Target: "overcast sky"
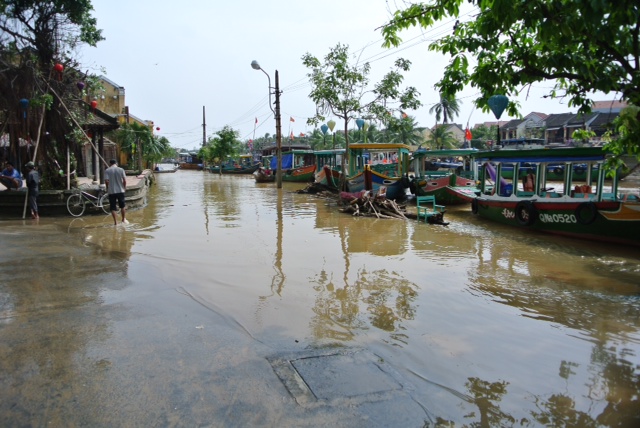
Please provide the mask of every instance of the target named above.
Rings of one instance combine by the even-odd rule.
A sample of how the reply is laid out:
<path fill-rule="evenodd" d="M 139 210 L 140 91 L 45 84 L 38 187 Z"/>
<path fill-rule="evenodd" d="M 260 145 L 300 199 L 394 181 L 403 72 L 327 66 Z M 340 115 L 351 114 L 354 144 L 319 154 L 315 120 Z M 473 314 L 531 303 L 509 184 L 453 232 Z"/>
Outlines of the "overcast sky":
<path fill-rule="evenodd" d="M 251 60 L 257 60 L 274 82 L 276 68 L 280 78 L 283 135 L 306 133 L 313 130 L 305 121 L 315 113 L 315 105 L 307 98 L 311 88 L 300 58 L 308 52 L 321 59 L 338 43 L 347 44 L 354 55 L 353 62 L 370 62 L 374 82 L 391 69 L 395 59 L 402 56 L 413 63 L 411 71 L 405 75 L 405 84 L 418 88 L 423 108 L 407 113 L 415 118 L 420 126 L 434 126 L 435 118 L 428 110 L 439 98 L 433 86 L 439 79 L 448 60 L 440 54 L 428 50 L 428 43 L 453 30 L 453 22 L 444 22 L 427 31 L 411 30 L 400 34 L 405 42 L 397 49 L 383 49 L 379 27 L 389 20 L 394 2 L 381 0 L 325 0 L 321 2 L 298 0 L 243 1 L 227 2 L 216 0 L 185 0 L 181 2 L 151 1 L 93 0 L 94 14 L 106 40 L 99 43 L 97 48 L 83 48 L 78 59 L 92 73 L 103 74 L 118 85 L 125 87 L 126 101 L 131 113 L 141 119 L 154 121 L 158 134 L 167 137 L 174 147 L 192 149 L 202 144 L 203 105 L 206 110 L 206 133 L 208 137 L 226 125 L 238 130 L 243 141 L 255 137 L 275 133 L 275 123 L 268 101 L 268 80 L 264 73 L 251 69 Z M 538 85 L 519 98 L 523 116 L 533 111 L 551 113 L 574 111 L 561 102 L 541 98 L 552 85 L 548 83 Z M 457 96 L 462 101 L 460 116 L 454 120 L 464 126 L 495 120 L 492 113 L 483 113 L 471 103 L 477 92 L 469 88 Z M 460 20 L 470 19 L 470 13 Z"/>

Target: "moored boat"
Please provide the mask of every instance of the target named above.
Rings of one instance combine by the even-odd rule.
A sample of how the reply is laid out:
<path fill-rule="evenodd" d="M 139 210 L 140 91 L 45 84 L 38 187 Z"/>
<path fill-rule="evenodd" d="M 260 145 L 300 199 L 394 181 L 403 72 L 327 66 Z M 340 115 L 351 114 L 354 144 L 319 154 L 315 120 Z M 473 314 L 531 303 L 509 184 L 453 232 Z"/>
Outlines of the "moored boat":
<path fill-rule="evenodd" d="M 401 200 L 406 198 L 406 189 L 409 185 L 407 174 L 409 167 L 409 145 L 397 143 L 358 143 L 349 145 L 348 172 L 346 179 L 349 192 L 355 193 L 364 190 L 371 190 L 376 192 L 382 187 L 386 187 L 386 195 L 387 199 Z"/>
<path fill-rule="evenodd" d="M 600 147 L 569 148 L 495 151 L 478 153 L 477 158 L 485 161 L 486 176 L 492 175 L 495 182 L 493 190 L 489 192 L 483 179 L 481 194 L 472 200 L 472 212 L 483 218 L 504 224 L 536 231 L 598 241 L 640 246 L 640 201 L 637 194 L 618 195 L 618 179 L 615 172 L 610 180 L 606 179 L 604 164 L 607 153 Z M 518 170 L 523 161 L 535 166 L 533 177 L 533 190 L 526 190 L 520 180 L 506 179 L 502 174 L 503 166 L 514 167 L 514 176 L 519 177 Z M 562 183 L 557 190 L 548 182 L 547 167 L 554 164 L 566 164 Z M 574 178 L 574 164 L 587 164 L 587 179 L 583 182 Z"/>
<path fill-rule="evenodd" d="M 434 196 L 438 204 L 445 205 L 455 205 L 469 203 L 480 191 L 476 183 L 477 171 L 476 164 L 472 161 L 470 156 L 478 151 L 474 149 L 460 149 L 436 150 L 430 151 L 421 149 L 413 153 L 412 163 L 413 167 L 413 174 L 409 186 L 411 193 L 417 196 Z"/>
<path fill-rule="evenodd" d="M 341 163 L 346 149 L 339 149 L 319 150 L 314 152 L 316 165 L 315 182 L 333 189 L 338 189 L 340 185 L 341 175 Z"/>

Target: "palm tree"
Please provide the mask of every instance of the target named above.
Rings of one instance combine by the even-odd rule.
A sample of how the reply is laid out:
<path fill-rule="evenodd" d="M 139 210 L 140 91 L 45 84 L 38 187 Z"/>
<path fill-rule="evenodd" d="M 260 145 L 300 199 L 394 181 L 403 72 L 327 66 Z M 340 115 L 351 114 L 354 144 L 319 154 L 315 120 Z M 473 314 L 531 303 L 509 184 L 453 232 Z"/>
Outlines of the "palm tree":
<path fill-rule="evenodd" d="M 431 137 L 427 141 L 427 143 L 431 149 L 437 150 L 440 149 L 446 149 L 455 148 L 457 142 L 455 138 L 451 132 L 447 130 L 447 127 L 443 125 L 437 126 L 432 130 Z"/>
<path fill-rule="evenodd" d="M 443 122 L 444 124 L 448 123 L 449 119 L 453 119 L 459 115 L 460 109 L 460 102 L 453 96 L 446 95 L 441 93 L 440 96 L 440 102 L 435 104 L 430 108 L 429 113 L 433 114 L 435 111 L 436 119 L 436 126 L 441 117 L 443 117 Z"/>
<path fill-rule="evenodd" d="M 389 140 L 390 143 L 400 143 L 408 145 L 419 145 L 422 141 L 422 137 L 414 117 L 404 115 L 399 119 L 393 118 L 387 125 Z"/>

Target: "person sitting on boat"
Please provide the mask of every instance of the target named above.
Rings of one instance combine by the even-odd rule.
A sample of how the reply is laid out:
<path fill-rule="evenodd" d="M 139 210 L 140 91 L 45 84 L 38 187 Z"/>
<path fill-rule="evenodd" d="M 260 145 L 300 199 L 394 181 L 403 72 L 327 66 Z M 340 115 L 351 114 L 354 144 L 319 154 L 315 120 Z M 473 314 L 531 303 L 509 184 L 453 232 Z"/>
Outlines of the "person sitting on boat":
<path fill-rule="evenodd" d="M 0 182 L 9 190 L 15 189 L 16 190 L 22 188 L 22 177 L 19 171 L 15 169 L 12 162 L 8 161 L 5 168 L 2 172 L 2 174 L 0 177 Z"/>
<path fill-rule="evenodd" d="M 523 190 L 527 192 L 531 192 L 535 191 L 535 174 L 534 174 L 530 172 L 523 179 Z"/>

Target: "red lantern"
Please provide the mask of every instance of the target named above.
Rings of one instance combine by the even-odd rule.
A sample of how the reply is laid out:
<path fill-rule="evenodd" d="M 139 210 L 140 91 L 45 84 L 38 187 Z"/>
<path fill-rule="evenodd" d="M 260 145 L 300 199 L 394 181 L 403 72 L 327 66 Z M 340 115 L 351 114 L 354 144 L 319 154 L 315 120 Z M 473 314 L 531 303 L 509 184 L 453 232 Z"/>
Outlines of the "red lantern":
<path fill-rule="evenodd" d="M 64 70 L 64 66 L 62 64 L 58 63 L 54 65 L 54 69 L 56 72 L 58 76 L 58 77 L 59 82 L 62 78 L 62 74 Z"/>
<path fill-rule="evenodd" d="M 96 108 L 98 104 L 96 100 L 92 100 L 90 104 L 93 111 L 95 111 Z"/>

